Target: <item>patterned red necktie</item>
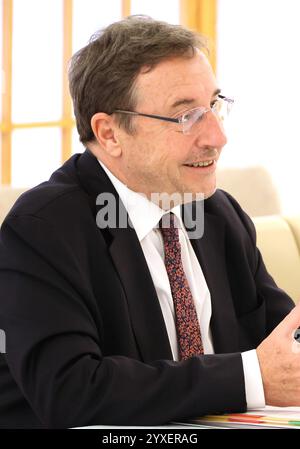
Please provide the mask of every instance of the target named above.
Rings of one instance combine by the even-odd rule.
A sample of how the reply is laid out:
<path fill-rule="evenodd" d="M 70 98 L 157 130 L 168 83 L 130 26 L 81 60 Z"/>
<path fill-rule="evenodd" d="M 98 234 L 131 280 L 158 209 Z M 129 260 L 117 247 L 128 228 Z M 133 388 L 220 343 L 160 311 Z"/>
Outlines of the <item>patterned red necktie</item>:
<path fill-rule="evenodd" d="M 178 229 L 174 223 L 174 214 L 171 213 L 162 217 L 159 224 L 164 243 L 165 261 L 166 270 L 168 275 L 174 304 L 176 328 L 179 350 L 180 360 L 184 360 L 190 357 L 204 353 L 203 348 L 199 324 L 193 298 L 184 271 L 181 258 L 181 250 Z"/>

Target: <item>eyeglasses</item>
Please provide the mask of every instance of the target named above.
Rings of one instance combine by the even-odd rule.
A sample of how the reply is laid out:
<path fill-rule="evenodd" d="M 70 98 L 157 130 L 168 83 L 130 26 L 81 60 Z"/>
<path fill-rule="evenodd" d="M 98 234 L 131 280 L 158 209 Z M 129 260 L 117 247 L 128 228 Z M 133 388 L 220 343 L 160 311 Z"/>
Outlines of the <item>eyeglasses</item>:
<path fill-rule="evenodd" d="M 190 134 L 197 129 L 196 125 L 200 123 L 207 112 L 211 111 L 222 121 L 228 116 L 234 103 L 233 99 L 219 94 L 217 98 L 213 104 L 210 108 L 201 107 L 197 107 L 187 111 L 178 117 L 176 118 L 168 117 L 157 115 L 142 113 L 137 112 L 118 109 L 114 110 L 115 113 L 119 113 L 146 117 L 179 124 L 181 125 L 181 132 L 184 134 Z"/>

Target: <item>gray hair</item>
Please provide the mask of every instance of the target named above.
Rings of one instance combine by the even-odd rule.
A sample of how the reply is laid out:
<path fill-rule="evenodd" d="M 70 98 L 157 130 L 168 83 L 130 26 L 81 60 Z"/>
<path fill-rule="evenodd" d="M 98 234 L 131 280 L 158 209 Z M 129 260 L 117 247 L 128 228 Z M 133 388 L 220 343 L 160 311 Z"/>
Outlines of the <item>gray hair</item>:
<path fill-rule="evenodd" d="M 179 25 L 174 25 L 155 20 L 147 16 L 130 16 L 122 20 L 112 24 L 92 36 L 88 44 L 72 56 L 69 71 L 69 83 L 80 141 L 86 143 L 95 139 L 91 126 L 91 117 L 98 112 L 104 112 L 111 115 L 116 109 L 134 110 L 137 100 L 135 81 L 142 68 L 150 70 L 160 62 L 174 56 L 190 58 L 194 56 L 196 48 L 207 49 L 207 42 L 204 37 Z M 133 129 L 131 125 L 132 118 L 128 115 L 118 114 L 117 118 L 119 126 L 124 128 L 128 133 L 132 133 Z"/>

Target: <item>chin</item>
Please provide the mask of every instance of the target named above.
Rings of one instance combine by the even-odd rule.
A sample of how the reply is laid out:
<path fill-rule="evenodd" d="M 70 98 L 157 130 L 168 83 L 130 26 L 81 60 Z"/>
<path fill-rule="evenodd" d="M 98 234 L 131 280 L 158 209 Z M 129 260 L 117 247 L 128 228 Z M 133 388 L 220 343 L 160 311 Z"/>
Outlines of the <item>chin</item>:
<path fill-rule="evenodd" d="M 217 182 L 213 182 L 209 184 L 211 185 L 204 185 L 194 188 L 196 187 L 191 188 L 191 190 L 190 190 L 195 196 L 198 194 L 203 195 L 203 199 L 205 199 L 209 198 L 215 193 L 217 188 L 216 183 Z"/>

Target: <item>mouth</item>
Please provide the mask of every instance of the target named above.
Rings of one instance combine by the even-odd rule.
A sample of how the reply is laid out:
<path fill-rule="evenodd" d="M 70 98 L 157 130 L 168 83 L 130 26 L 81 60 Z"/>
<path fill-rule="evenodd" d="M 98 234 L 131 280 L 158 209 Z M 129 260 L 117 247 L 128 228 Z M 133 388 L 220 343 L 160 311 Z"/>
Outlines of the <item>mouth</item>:
<path fill-rule="evenodd" d="M 215 170 L 216 166 L 216 160 L 212 159 L 213 160 L 200 161 L 187 164 L 185 164 L 183 165 L 191 170 L 203 172 L 211 172 Z"/>

